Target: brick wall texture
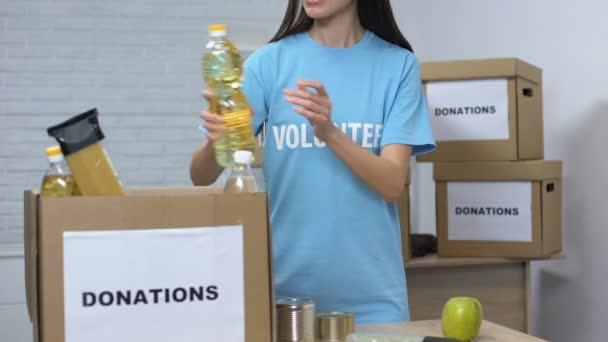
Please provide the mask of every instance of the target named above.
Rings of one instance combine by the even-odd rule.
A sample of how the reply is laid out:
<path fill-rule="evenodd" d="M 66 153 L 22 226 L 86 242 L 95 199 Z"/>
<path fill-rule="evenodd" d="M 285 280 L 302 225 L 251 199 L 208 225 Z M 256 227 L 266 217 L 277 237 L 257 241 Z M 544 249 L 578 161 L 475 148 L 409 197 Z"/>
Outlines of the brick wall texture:
<path fill-rule="evenodd" d="M 22 193 L 25 188 L 38 187 L 47 165 L 44 148 L 55 143 L 46 133 L 47 127 L 91 108 L 99 109 L 101 125 L 106 135 L 105 145 L 122 181 L 128 186 L 153 185 L 190 185 L 188 170 L 191 154 L 201 140 L 197 127 L 199 122 L 198 113 L 204 105 L 200 93 L 204 86 L 200 70 L 200 59 L 206 39 L 208 25 L 217 22 L 228 23 L 231 36 L 244 51 L 259 47 L 272 35 L 280 23 L 286 0 L 110 0 L 98 1 L 66 0 L 0 0 L 0 245 L 22 242 Z"/>

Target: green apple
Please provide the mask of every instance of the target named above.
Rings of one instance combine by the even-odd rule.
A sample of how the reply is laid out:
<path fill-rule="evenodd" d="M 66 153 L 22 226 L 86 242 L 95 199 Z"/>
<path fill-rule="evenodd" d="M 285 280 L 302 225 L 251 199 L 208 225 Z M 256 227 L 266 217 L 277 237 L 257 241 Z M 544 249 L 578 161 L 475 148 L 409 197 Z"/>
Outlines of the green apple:
<path fill-rule="evenodd" d="M 445 337 L 456 339 L 463 341 L 470 341 L 478 335 L 483 319 L 483 312 L 481 304 L 476 298 L 468 297 L 453 297 L 448 300 L 444 306 L 442 314 L 442 331 Z"/>

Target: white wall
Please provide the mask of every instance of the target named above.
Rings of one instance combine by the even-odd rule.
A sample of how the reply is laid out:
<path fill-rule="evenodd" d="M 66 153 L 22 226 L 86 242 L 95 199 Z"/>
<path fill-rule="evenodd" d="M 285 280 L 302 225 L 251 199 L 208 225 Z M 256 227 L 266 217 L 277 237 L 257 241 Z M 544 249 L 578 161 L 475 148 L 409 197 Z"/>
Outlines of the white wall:
<path fill-rule="evenodd" d="M 499 57 L 518 57 L 544 68 L 544 101 L 545 159 L 564 160 L 563 224 L 566 261 L 534 262 L 533 271 L 534 333 L 551 341 L 605 341 L 608 337 L 608 306 L 606 258 L 608 212 L 605 197 L 608 189 L 605 133 L 608 128 L 608 27 L 604 18 L 608 10 L 608 1 L 528 0 L 398 0 L 398 16 L 422 61 L 436 60 Z M 415 171 L 415 194 L 418 198 L 414 221 L 418 231 L 435 231 L 433 198 L 429 194 L 434 187 L 429 164 L 418 164 Z"/>
<path fill-rule="evenodd" d="M 108 151 L 121 179 L 126 185 L 169 184 L 189 184 L 188 166 L 191 154 L 200 141 L 198 113 L 203 104 L 200 94 L 203 87 L 199 61 L 207 38 L 207 25 L 219 21 L 227 23 L 231 33 L 240 47 L 257 46 L 265 41 L 277 28 L 284 9 L 284 0 L 219 0 L 129 0 L 96 2 L 67 0 L 0 0 L 0 243 L 20 243 L 22 239 L 21 197 L 23 188 L 38 186 L 47 164 L 43 149 L 54 142 L 46 133 L 47 127 L 94 107 L 98 108 Z"/>
<path fill-rule="evenodd" d="M 23 257 L 17 256 L 10 256 L 8 252 L 0 254 L 0 340 L 14 342 L 32 342 L 32 332 L 26 305 L 24 280 L 24 261 Z"/>

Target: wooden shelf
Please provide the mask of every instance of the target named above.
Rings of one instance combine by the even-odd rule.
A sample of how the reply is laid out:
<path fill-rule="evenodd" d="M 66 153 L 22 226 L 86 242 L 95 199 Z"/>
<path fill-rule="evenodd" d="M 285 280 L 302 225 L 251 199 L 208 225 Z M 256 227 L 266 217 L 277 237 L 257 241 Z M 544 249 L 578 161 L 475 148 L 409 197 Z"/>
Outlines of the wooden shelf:
<path fill-rule="evenodd" d="M 440 257 L 435 254 L 422 257 L 412 258 L 404 264 L 406 269 L 423 268 L 446 267 L 469 266 L 489 265 L 502 264 L 518 263 L 531 261 L 554 260 L 561 260 L 566 258 L 563 254 L 557 254 L 553 256 L 541 259 L 504 258 L 454 258 Z"/>
<path fill-rule="evenodd" d="M 405 264 L 406 271 L 410 311 L 412 320 L 433 320 L 441 314 L 446 301 L 453 297 L 460 296 L 469 296 L 477 298 L 482 304 L 484 308 L 484 316 L 489 320 L 506 327 L 522 332 L 529 332 L 531 325 L 531 298 L 530 265 L 532 261 L 549 260 L 560 260 L 565 258 L 561 253 L 544 259 L 500 258 L 455 258 L 439 257 L 435 255 L 412 259 Z"/>

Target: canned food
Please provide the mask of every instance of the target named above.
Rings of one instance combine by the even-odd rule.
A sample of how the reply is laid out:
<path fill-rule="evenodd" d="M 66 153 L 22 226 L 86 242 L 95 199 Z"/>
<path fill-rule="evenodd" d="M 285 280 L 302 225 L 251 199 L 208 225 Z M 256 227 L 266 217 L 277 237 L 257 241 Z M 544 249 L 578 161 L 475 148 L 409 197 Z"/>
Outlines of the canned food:
<path fill-rule="evenodd" d="M 316 338 L 317 342 L 344 342 L 349 334 L 355 333 L 355 318 L 353 313 L 345 312 L 321 312 L 316 315 Z"/>
<path fill-rule="evenodd" d="M 280 299 L 276 301 L 276 311 L 277 333 L 279 342 L 314 342 L 315 332 L 315 304 L 312 299 L 304 298 L 288 298 L 286 299 Z"/>

